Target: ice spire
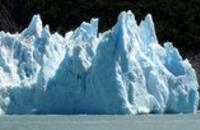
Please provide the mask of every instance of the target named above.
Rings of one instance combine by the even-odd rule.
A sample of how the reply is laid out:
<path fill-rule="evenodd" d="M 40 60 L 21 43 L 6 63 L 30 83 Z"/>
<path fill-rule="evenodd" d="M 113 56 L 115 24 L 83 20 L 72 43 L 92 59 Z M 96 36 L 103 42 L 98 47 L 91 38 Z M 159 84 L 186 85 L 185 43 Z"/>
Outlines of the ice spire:
<path fill-rule="evenodd" d="M 148 46 L 148 44 L 154 43 L 158 43 L 156 34 L 153 20 L 151 14 L 147 14 L 149 15 L 146 15 L 145 19 L 142 21 L 141 22 L 139 26 L 140 29 L 139 32 L 142 40 L 145 45 Z"/>
<path fill-rule="evenodd" d="M 29 25 L 22 33 L 22 35 L 27 36 L 35 35 L 37 37 L 41 37 L 41 33 L 43 29 L 43 27 L 40 15 L 34 15 Z"/>

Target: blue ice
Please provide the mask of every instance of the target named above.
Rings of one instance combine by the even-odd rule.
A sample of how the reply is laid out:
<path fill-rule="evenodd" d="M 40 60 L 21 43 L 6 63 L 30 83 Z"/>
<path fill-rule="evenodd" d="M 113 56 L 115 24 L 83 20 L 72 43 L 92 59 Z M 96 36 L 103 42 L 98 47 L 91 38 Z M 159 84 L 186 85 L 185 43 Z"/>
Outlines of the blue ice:
<path fill-rule="evenodd" d="M 43 26 L 40 16 L 38 15 L 33 16 L 32 20 L 29 26 L 20 33 L 11 34 L 2 31 L 0 33 L 0 114 L 28 114 L 32 113 L 49 114 L 131 114 L 154 113 L 196 113 L 199 99 L 198 88 L 199 87 L 195 71 L 187 59 L 183 59 L 171 42 L 166 42 L 163 47 L 158 42 L 152 17 L 149 13 L 144 20 L 137 24 L 134 14 L 130 11 L 124 11 L 119 14 L 117 22 L 113 28 L 103 33 L 98 33 L 98 19 L 91 19 L 90 23 L 84 22 L 78 28 L 73 31 L 67 32 L 64 37 L 57 33 L 51 34 L 48 25 Z"/>

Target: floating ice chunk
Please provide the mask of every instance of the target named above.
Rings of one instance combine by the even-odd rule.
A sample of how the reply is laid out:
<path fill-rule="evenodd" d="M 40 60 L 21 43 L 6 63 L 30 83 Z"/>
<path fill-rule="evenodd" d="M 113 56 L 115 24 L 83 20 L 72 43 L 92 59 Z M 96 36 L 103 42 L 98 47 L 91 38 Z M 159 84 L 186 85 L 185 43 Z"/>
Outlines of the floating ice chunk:
<path fill-rule="evenodd" d="M 131 11 L 125 12 L 124 10 L 119 16 L 116 24 L 112 29 L 98 35 L 98 19 L 91 19 L 90 23 L 84 22 L 75 30 L 69 32 L 63 37 L 57 33 L 51 35 L 48 25 L 42 27 L 42 22 L 39 15 L 33 16 L 31 23 L 21 34 L 11 34 L 0 31 L 0 114 L 27 114 L 31 113 L 56 114 L 75 114 L 79 113 L 98 114 L 125 114 L 156 113 L 164 113 L 166 112 L 177 113 L 181 112 L 186 113 L 196 113 L 199 99 L 199 95 L 197 90 L 199 86 L 197 80 L 195 72 L 188 60 L 183 60 L 177 49 L 173 47 L 172 43 L 166 42 L 163 48 L 158 42 L 152 17 L 149 13 L 142 22 L 138 25 Z"/>

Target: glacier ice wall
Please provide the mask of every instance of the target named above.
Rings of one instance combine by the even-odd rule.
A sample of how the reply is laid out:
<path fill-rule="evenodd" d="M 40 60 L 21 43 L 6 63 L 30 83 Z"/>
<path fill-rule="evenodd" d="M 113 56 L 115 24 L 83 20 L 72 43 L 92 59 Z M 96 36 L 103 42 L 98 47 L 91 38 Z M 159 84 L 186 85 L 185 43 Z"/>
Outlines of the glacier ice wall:
<path fill-rule="evenodd" d="M 54 114 L 75 114 L 79 113 L 96 114 L 128 114 L 151 113 L 163 113 L 168 112 L 173 113 L 177 113 L 181 112 L 186 113 L 195 113 L 197 109 L 199 97 L 197 90 L 198 84 L 195 72 L 188 60 L 181 57 L 177 49 L 173 47 L 172 43 L 166 42 L 163 47 L 158 43 L 152 18 L 149 13 L 142 22 L 138 25 L 131 11 L 120 13 L 116 25 L 111 29 L 103 33 L 98 33 L 98 19 L 91 19 L 90 23 L 83 22 L 76 30 L 68 32 L 64 37 L 57 33 L 51 34 L 47 25 L 43 27 L 42 22 L 39 15 L 33 16 L 31 23 L 25 30 L 20 33 L 12 34 L 1 31 L 0 34 L 0 114 L 27 114 L 31 113 Z"/>

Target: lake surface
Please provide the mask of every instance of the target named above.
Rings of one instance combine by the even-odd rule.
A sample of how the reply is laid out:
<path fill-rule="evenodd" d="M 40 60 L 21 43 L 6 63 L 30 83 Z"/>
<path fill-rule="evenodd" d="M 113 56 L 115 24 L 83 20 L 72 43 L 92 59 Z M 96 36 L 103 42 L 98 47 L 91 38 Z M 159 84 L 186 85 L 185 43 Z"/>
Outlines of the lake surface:
<path fill-rule="evenodd" d="M 0 116 L 0 130 L 199 130 L 200 128 L 200 113 L 199 113 L 195 115 L 191 114 L 159 115 L 10 115 Z"/>

